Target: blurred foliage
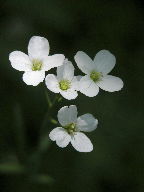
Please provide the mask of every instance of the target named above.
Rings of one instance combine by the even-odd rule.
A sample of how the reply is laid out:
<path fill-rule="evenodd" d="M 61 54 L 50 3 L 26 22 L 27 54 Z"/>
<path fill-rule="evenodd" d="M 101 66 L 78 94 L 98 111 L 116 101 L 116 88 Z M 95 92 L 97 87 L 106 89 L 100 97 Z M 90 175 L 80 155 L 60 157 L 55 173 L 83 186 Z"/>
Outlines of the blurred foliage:
<path fill-rule="evenodd" d="M 29 0 L 0 0 L 0 102 L 0 192 L 28 192 L 63 191 L 67 192 L 76 191 L 93 192 L 91 191 L 104 192 L 144 192 L 144 128 L 143 124 L 144 94 L 143 88 L 144 80 L 144 4 L 142 0 L 123 0 L 119 1 L 109 0 Z M 101 90 L 98 96 L 94 98 L 89 98 L 79 93 L 78 100 L 70 101 L 62 100 L 55 106 L 54 110 L 48 110 L 48 101 L 45 93 L 44 84 L 34 87 L 25 85 L 22 80 L 22 73 L 11 68 L 8 58 L 9 53 L 15 50 L 20 50 L 27 53 L 27 47 L 29 38 L 34 35 L 38 35 L 46 37 L 49 40 L 51 48 L 51 54 L 60 53 L 64 53 L 75 65 L 73 57 L 78 50 L 82 50 L 88 53 L 92 58 L 100 49 L 108 49 L 117 57 L 117 65 L 111 74 L 121 77 L 125 83 L 124 89 L 120 92 L 110 93 Z M 77 104 L 80 115 L 89 112 L 99 119 L 99 125 L 96 131 L 88 134 L 92 140 L 94 147 L 94 151 L 86 154 L 76 152 L 70 145 L 64 149 L 58 148 L 55 143 L 51 143 L 48 137 L 48 132 L 57 125 L 51 123 L 53 117 L 57 121 L 57 112 L 60 107 L 71 104 Z M 55 95 L 51 92 L 47 92 L 52 101 Z M 77 68 L 76 74 L 82 74 Z"/>

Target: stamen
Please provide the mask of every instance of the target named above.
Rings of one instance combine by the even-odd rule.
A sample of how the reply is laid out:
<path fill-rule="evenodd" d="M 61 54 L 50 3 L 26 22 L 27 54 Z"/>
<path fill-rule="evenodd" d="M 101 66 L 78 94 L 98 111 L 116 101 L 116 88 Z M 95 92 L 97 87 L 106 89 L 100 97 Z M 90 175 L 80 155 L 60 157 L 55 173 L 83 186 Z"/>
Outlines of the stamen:
<path fill-rule="evenodd" d="M 59 82 L 59 86 L 61 90 L 65 91 L 69 89 L 71 85 L 70 81 L 66 80 L 62 80 Z"/>
<path fill-rule="evenodd" d="M 90 75 L 90 77 L 94 82 L 98 82 L 101 78 L 102 74 L 100 72 L 92 71 Z"/>
<path fill-rule="evenodd" d="M 38 60 L 39 59 L 34 59 L 32 62 L 32 70 L 35 71 L 40 71 L 42 67 L 42 61 Z"/>
<path fill-rule="evenodd" d="M 75 131 L 76 133 L 76 127 L 75 123 L 70 123 L 72 124 L 69 124 L 64 127 L 69 134 L 74 134 Z"/>

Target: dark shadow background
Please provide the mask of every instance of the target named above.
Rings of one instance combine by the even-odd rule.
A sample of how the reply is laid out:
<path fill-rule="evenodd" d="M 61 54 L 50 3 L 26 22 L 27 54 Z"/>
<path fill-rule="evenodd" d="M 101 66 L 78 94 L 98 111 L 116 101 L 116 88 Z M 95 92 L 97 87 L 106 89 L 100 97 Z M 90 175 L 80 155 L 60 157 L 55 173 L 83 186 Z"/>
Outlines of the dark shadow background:
<path fill-rule="evenodd" d="M 143 123 L 144 93 L 143 89 L 144 85 L 144 4 L 142 0 L 123 0 L 119 1 L 105 0 L 27 0 L 14 0 L 10 1 L 0 0 L 0 192 L 46 192 L 44 191 L 64 192 L 82 191 L 87 192 L 144 192 L 144 128 Z M 99 125 L 95 132 L 87 134 L 91 139 L 94 145 L 94 150 L 90 153 L 77 153 L 70 145 L 64 149 L 58 148 L 55 143 L 51 143 L 48 138 L 48 134 L 55 125 L 51 125 L 48 120 L 49 113 L 46 113 L 48 107 L 43 83 L 36 87 L 28 86 L 22 82 L 22 73 L 13 69 L 10 64 L 8 59 L 9 53 L 15 50 L 20 50 L 27 53 L 28 40 L 34 35 L 44 36 L 49 40 L 51 48 L 51 54 L 59 53 L 63 53 L 76 65 L 73 58 L 78 50 L 82 50 L 92 57 L 101 49 L 108 49 L 117 57 L 117 65 L 111 74 L 121 77 L 125 84 L 123 90 L 119 92 L 111 93 L 100 91 L 99 95 L 94 98 L 89 98 L 80 94 L 77 100 L 69 101 L 63 100 L 51 113 L 55 118 L 59 108 L 65 105 L 76 104 L 79 110 L 79 114 L 91 113 L 99 119 Z M 54 93 L 48 92 L 53 99 Z M 75 74 L 81 74 L 78 69 Z M 39 145 L 43 146 L 39 151 Z"/>

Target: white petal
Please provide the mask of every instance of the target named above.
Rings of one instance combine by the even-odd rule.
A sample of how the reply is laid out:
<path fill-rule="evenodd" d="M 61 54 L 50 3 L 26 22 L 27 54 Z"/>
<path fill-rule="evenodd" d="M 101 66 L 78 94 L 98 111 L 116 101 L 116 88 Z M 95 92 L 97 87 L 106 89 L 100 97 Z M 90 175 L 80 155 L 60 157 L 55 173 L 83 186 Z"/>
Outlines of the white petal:
<path fill-rule="evenodd" d="M 121 90 L 123 86 L 123 82 L 120 78 L 113 76 L 109 75 L 105 75 L 107 76 L 103 77 L 102 81 L 98 82 L 98 86 L 102 89 L 109 92 L 112 92 Z"/>
<path fill-rule="evenodd" d="M 74 75 L 74 67 L 71 62 L 66 60 L 63 65 L 57 68 L 57 74 L 58 80 L 64 79 L 72 81 L 71 80 L 73 79 Z"/>
<path fill-rule="evenodd" d="M 93 150 L 93 146 L 90 140 L 85 134 L 77 132 L 77 134 L 76 132 L 74 136 L 71 140 L 71 143 L 72 145 L 77 151 L 82 152 L 91 152 Z"/>
<path fill-rule="evenodd" d="M 23 75 L 23 81 L 28 85 L 30 85 L 37 86 L 41 81 L 42 83 L 45 77 L 45 72 L 41 71 L 31 71 L 29 72 L 25 72 Z"/>
<path fill-rule="evenodd" d="M 59 147 L 63 147 L 62 148 L 67 146 L 69 143 L 71 139 L 71 136 L 65 131 L 66 130 L 60 127 L 58 127 L 54 129 L 50 132 L 49 136 L 52 141 L 56 141 L 56 143 Z"/>
<path fill-rule="evenodd" d="M 81 51 L 78 51 L 74 58 L 76 63 L 77 63 L 77 65 L 82 72 L 86 74 L 89 74 L 93 69 L 94 71 L 94 64 L 91 58 L 85 53 Z"/>
<path fill-rule="evenodd" d="M 75 99 L 78 95 L 77 91 L 76 91 L 72 89 L 68 89 L 67 91 L 60 91 L 60 94 L 66 99 L 70 100 Z"/>
<path fill-rule="evenodd" d="M 72 90 L 76 90 L 79 91 L 79 82 L 77 76 L 74 76 L 72 80 L 71 81 L 71 88 Z"/>
<path fill-rule="evenodd" d="M 60 140 L 56 140 L 56 144 L 60 147 L 62 148 L 66 147 L 69 143 L 71 139 L 71 137 L 65 130 L 65 135 L 62 136 L 64 137 Z"/>
<path fill-rule="evenodd" d="M 98 120 L 94 118 L 94 116 L 90 114 L 85 114 L 83 115 L 79 117 L 78 116 L 77 122 L 76 124 L 79 131 L 90 132 L 96 129 L 98 122 Z"/>
<path fill-rule="evenodd" d="M 116 60 L 115 56 L 108 51 L 106 50 L 102 50 L 98 52 L 95 57 L 94 60 L 95 67 L 96 71 L 100 72 L 104 75 L 108 74 L 114 67 L 116 62 Z"/>
<path fill-rule="evenodd" d="M 29 58 L 28 55 L 27 55 L 24 53 L 20 51 L 15 51 L 11 53 L 10 52 L 9 59 L 13 68 L 17 69 L 15 70 L 24 71 L 30 71 L 31 69 L 31 63 Z"/>
<path fill-rule="evenodd" d="M 77 81 L 80 81 L 83 76 L 79 75 L 77 77 L 76 75 Z"/>
<path fill-rule="evenodd" d="M 76 76 L 74 77 L 72 86 L 73 86 L 75 90 L 79 91 L 80 89 L 80 84 L 79 86 L 80 80 L 83 76 L 79 75 L 80 76 Z"/>
<path fill-rule="evenodd" d="M 28 53 L 31 59 L 41 59 L 49 54 L 49 43 L 47 39 L 43 37 L 38 36 L 34 36 L 30 39 L 28 47 Z"/>
<path fill-rule="evenodd" d="M 99 91 L 99 87 L 95 84 L 97 83 L 95 83 L 90 79 L 89 75 L 85 75 L 87 76 L 82 77 L 79 83 L 79 88 L 80 92 L 84 94 L 89 97 L 93 97 L 97 95 Z"/>
<path fill-rule="evenodd" d="M 77 107 L 74 105 L 70 105 L 69 107 L 67 106 L 62 107 L 58 112 L 58 119 L 59 123 L 63 126 L 65 126 L 71 123 L 75 123 L 77 120 Z"/>
<path fill-rule="evenodd" d="M 54 128 L 50 133 L 49 136 L 52 141 L 56 141 L 58 139 L 62 139 L 64 130 L 62 127 L 56 127 L 58 128 Z"/>
<path fill-rule="evenodd" d="M 57 79 L 55 75 L 51 74 L 48 74 L 45 79 L 45 81 L 47 88 L 51 91 L 55 93 L 59 93 L 60 88 L 59 90 L 59 84 Z"/>
<path fill-rule="evenodd" d="M 43 70 L 47 71 L 51 69 L 52 68 L 57 67 L 63 65 L 63 60 L 64 62 L 65 56 L 62 54 L 56 54 L 54 55 L 45 57 L 43 60 Z"/>

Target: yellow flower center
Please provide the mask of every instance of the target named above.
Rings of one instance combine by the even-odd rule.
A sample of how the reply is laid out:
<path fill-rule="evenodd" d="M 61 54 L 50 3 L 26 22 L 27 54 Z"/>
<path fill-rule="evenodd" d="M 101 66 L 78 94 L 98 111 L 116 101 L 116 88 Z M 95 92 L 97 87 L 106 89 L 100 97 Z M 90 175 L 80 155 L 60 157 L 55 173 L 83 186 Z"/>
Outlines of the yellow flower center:
<path fill-rule="evenodd" d="M 101 78 L 102 74 L 99 72 L 93 71 L 90 73 L 90 77 L 94 82 L 98 82 Z"/>
<path fill-rule="evenodd" d="M 32 62 L 32 70 L 35 71 L 40 71 L 42 67 L 42 61 L 38 60 L 39 59 L 34 59 Z"/>
<path fill-rule="evenodd" d="M 70 81 L 66 80 L 62 80 L 59 82 L 59 86 L 61 90 L 65 91 L 69 89 L 71 84 Z"/>
<path fill-rule="evenodd" d="M 74 134 L 72 133 L 76 132 L 76 127 L 75 123 L 71 123 L 69 124 L 64 127 L 69 134 Z"/>

